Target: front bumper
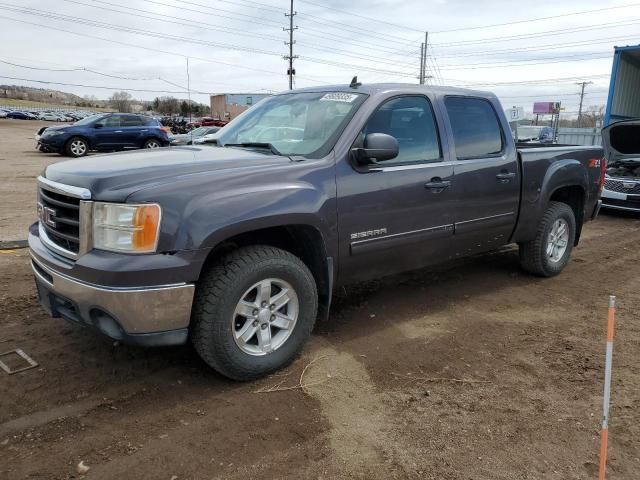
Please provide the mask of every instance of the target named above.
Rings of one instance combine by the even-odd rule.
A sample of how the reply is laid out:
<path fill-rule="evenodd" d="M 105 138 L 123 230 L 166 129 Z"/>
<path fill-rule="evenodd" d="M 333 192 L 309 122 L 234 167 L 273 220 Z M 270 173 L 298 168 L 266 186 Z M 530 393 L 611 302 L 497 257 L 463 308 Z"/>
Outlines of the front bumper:
<path fill-rule="evenodd" d="M 604 188 L 602 194 L 602 207 L 604 208 L 635 212 L 640 212 L 640 195 L 615 192 Z"/>
<path fill-rule="evenodd" d="M 38 144 L 44 148 L 50 151 L 63 151 L 67 139 L 69 138 L 65 135 L 59 135 L 51 136 L 41 135 L 39 139 L 37 139 Z"/>
<path fill-rule="evenodd" d="M 113 339 L 134 345 L 153 346 L 182 344 L 186 342 L 195 287 L 193 283 L 182 282 L 170 284 L 147 286 L 104 286 L 75 278 L 55 267 L 53 254 L 42 255 L 47 251 L 37 236 L 30 234 L 29 239 L 32 269 L 35 276 L 40 302 L 52 317 L 60 317 L 78 324 L 94 328 Z"/>

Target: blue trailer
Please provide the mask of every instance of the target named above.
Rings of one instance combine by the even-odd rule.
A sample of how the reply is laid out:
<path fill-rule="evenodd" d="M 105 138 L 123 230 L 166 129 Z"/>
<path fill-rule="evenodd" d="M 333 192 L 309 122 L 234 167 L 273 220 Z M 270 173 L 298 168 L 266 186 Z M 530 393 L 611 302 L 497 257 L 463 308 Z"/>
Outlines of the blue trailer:
<path fill-rule="evenodd" d="M 634 118 L 640 118 L 640 45 L 632 46 L 616 47 L 615 50 L 604 122 L 604 126 L 620 121 L 627 120 Z"/>

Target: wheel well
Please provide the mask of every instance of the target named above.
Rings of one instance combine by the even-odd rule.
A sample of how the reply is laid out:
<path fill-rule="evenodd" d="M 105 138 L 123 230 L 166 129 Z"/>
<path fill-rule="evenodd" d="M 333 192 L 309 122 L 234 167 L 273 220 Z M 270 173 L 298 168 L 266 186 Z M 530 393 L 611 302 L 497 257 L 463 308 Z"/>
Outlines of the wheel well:
<path fill-rule="evenodd" d="M 564 186 L 554 191 L 550 198 L 550 201 L 556 201 L 565 203 L 572 208 L 576 221 L 576 233 L 574 246 L 577 246 L 579 241 L 584 220 L 585 190 L 579 186 Z"/>
<path fill-rule="evenodd" d="M 243 233 L 227 239 L 215 246 L 208 255 L 203 267 L 204 270 L 212 263 L 222 256 L 240 247 L 251 245 L 268 245 L 288 251 L 302 260 L 312 273 L 317 285 L 319 297 L 319 318 L 327 318 L 329 306 L 331 300 L 332 280 L 327 263 L 327 256 L 323 238 L 321 234 L 316 228 L 305 225 L 289 225 L 262 229 Z"/>

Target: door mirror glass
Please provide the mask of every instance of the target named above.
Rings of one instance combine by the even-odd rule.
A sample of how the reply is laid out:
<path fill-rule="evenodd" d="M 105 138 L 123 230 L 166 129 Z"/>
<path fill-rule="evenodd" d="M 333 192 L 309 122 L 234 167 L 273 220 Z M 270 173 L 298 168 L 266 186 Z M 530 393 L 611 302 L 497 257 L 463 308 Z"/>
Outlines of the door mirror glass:
<path fill-rule="evenodd" d="M 370 133 L 365 136 L 362 148 L 356 148 L 354 150 L 358 163 L 365 165 L 373 163 L 381 162 L 393 159 L 397 157 L 399 153 L 399 144 L 397 139 L 390 135 L 382 133 Z"/>

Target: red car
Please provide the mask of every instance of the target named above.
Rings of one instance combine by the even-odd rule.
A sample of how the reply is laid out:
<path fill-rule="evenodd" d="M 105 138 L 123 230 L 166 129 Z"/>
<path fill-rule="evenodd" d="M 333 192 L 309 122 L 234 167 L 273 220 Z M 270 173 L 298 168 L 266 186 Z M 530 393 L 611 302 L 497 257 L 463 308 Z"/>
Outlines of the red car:
<path fill-rule="evenodd" d="M 192 128 L 196 128 L 202 126 L 215 126 L 222 127 L 228 123 L 227 121 L 220 120 L 216 120 L 210 117 L 204 117 L 199 121 L 190 123 L 188 126 Z"/>

